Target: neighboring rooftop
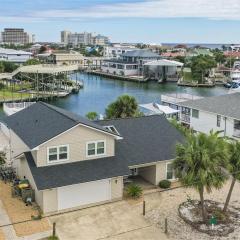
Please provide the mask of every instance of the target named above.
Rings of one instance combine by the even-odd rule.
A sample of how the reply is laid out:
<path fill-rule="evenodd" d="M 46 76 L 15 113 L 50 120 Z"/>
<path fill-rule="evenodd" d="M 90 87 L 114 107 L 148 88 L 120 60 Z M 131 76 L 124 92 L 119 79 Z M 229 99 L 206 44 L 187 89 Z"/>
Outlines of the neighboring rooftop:
<path fill-rule="evenodd" d="M 80 124 L 94 128 L 116 136 L 116 134 L 111 133 L 101 126 L 100 126 L 85 118 L 62 109 L 42 102 L 38 102 L 10 116 L 3 119 L 4 123 L 14 131 L 25 143 L 30 149 L 32 149 L 73 127 Z"/>
<path fill-rule="evenodd" d="M 30 52 L 28 52 L 20 50 L 8 49 L 4 48 L 0 48 L 0 54 L 15 55 L 19 55 L 17 54 L 24 55 L 32 55 L 32 53 Z"/>
<path fill-rule="evenodd" d="M 137 50 L 129 51 L 121 55 L 121 56 L 126 57 L 136 57 L 151 58 L 160 58 L 160 55 L 159 55 L 155 53 L 150 50 L 144 49 L 139 49 L 141 50 Z"/>
<path fill-rule="evenodd" d="M 204 111 L 218 114 L 220 115 L 238 119 L 240 120 L 240 110 L 239 106 L 240 100 L 240 92 L 235 92 L 237 93 L 233 93 L 219 96 L 207 97 L 201 99 L 188 101 L 183 102 L 179 105 Z"/>

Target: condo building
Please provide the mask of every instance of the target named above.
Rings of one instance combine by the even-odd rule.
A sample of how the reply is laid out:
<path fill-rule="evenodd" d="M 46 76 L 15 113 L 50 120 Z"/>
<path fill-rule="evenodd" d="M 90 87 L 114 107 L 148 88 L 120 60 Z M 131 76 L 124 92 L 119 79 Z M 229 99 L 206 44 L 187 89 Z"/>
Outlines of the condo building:
<path fill-rule="evenodd" d="M 109 43 L 109 38 L 100 34 L 96 35 L 92 33 L 85 32 L 79 33 L 72 33 L 69 31 L 64 30 L 64 31 L 61 32 L 61 42 L 66 45 L 71 45 L 75 46 L 84 45 L 96 45 L 103 46 Z"/>
<path fill-rule="evenodd" d="M 3 32 L 1 33 L 1 37 L 2 43 L 9 44 L 26 44 L 33 43 L 35 40 L 35 35 L 30 34 L 26 32 L 25 32 L 23 28 L 5 28 Z"/>

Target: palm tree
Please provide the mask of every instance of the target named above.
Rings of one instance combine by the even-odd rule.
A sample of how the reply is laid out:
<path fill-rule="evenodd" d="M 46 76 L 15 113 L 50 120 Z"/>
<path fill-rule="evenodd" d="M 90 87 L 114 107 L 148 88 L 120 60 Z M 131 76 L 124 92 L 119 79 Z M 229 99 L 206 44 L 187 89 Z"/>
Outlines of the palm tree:
<path fill-rule="evenodd" d="M 240 142 L 238 141 L 233 141 L 229 143 L 229 164 L 228 169 L 232 176 L 232 180 L 228 194 L 224 205 L 223 212 L 226 212 L 229 204 L 233 189 L 235 184 L 237 180 L 240 180 Z"/>
<path fill-rule="evenodd" d="M 214 133 L 211 131 L 209 135 L 203 133 L 193 134 L 188 134 L 186 138 L 186 142 L 183 144 L 178 144 L 176 148 L 176 152 L 177 156 L 174 162 L 174 166 L 176 173 L 176 175 L 185 186 L 195 188 L 199 193 L 202 212 L 202 217 L 204 222 L 207 222 L 207 217 L 204 202 L 204 190 L 211 192 L 213 188 L 221 188 L 226 179 L 226 176 L 222 174 L 222 169 L 221 167 L 226 165 L 227 157 L 226 145 L 223 139 L 218 136 L 218 133 Z"/>
<path fill-rule="evenodd" d="M 90 120 L 95 121 L 93 120 L 97 120 L 98 116 L 97 112 L 88 112 L 86 115 L 86 117 Z"/>
<path fill-rule="evenodd" d="M 138 108 L 138 104 L 135 98 L 131 96 L 127 95 L 123 95 L 119 97 L 118 98 L 115 102 L 114 102 L 109 105 L 108 106 L 106 110 L 106 118 L 109 119 L 118 118 L 135 117 L 140 115 L 141 114 Z"/>

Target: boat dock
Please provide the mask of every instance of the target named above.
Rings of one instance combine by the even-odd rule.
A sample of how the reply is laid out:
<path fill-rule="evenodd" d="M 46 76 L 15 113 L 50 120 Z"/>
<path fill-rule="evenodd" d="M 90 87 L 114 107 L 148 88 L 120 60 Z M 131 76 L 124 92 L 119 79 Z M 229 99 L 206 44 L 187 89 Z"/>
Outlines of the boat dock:
<path fill-rule="evenodd" d="M 101 76 L 107 78 L 116 79 L 125 81 L 140 82 L 144 83 L 147 82 L 143 77 L 139 76 L 126 76 L 116 75 L 95 70 L 85 70 L 86 73 L 93 74 L 99 76 Z"/>

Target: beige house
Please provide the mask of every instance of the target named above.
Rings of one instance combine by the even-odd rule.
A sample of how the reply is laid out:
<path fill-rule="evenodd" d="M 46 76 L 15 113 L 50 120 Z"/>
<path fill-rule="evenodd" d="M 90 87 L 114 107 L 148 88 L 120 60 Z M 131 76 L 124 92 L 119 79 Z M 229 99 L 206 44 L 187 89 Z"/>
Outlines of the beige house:
<path fill-rule="evenodd" d="M 45 214 L 94 205 L 121 199 L 123 195 L 124 179 L 132 176 L 139 175 L 147 181 L 156 185 L 163 179 L 174 179 L 174 173 L 171 162 L 174 156 L 176 142 L 183 141 L 183 137 L 162 115 L 150 116 L 135 118 L 119 119 L 108 121 L 99 121 L 93 122 L 59 108 L 39 102 L 4 119 L 4 123 L 1 128 L 5 135 L 11 140 L 13 164 L 20 178 L 26 177 L 35 191 L 36 201 Z"/>

